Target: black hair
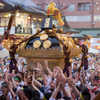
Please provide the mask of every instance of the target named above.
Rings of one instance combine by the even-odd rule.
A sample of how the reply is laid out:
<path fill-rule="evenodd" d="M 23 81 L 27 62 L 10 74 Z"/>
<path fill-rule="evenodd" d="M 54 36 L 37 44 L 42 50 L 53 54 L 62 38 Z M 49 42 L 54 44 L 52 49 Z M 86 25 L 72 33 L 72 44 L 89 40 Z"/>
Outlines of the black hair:
<path fill-rule="evenodd" d="M 92 68 L 91 70 L 96 70 Z"/>
<path fill-rule="evenodd" d="M 87 87 L 83 87 L 82 90 L 83 94 L 85 92 L 89 93 L 88 92 L 89 89 Z"/>
<path fill-rule="evenodd" d="M 86 92 L 82 92 L 82 96 L 84 99 L 85 100 L 91 100 L 91 98 L 90 93 Z"/>
<path fill-rule="evenodd" d="M 37 90 L 33 90 L 35 91 L 32 91 L 32 98 L 36 98 L 36 97 L 40 98 L 40 95 L 38 91 Z"/>
<path fill-rule="evenodd" d="M 84 99 L 85 100 L 90 100 L 90 94 L 88 90 L 90 90 L 86 87 L 83 87 L 82 91 L 82 95 Z"/>
<path fill-rule="evenodd" d="M 50 96 L 51 98 L 52 93 L 44 93 L 44 97 L 48 100 L 49 100 Z"/>
<path fill-rule="evenodd" d="M 99 76 L 95 75 L 94 77 L 94 81 L 95 80 L 99 81 Z"/>
<path fill-rule="evenodd" d="M 1 95 L 0 98 L 0 100 L 6 100 L 7 95 L 6 97 L 6 95 Z"/>
<path fill-rule="evenodd" d="M 33 91 L 33 87 L 29 85 L 25 85 L 23 86 L 24 90 L 26 88 L 32 89 Z"/>
<path fill-rule="evenodd" d="M 25 94 L 25 95 L 29 100 L 32 99 L 32 89 L 28 88 L 24 88 L 23 91 Z"/>
<path fill-rule="evenodd" d="M 73 64 L 77 66 L 77 64 L 75 63 Z"/>
<path fill-rule="evenodd" d="M 42 100 L 38 97 L 35 97 L 31 100 Z"/>
<path fill-rule="evenodd" d="M 22 80 L 24 76 L 24 73 L 20 72 L 17 73 L 20 74 L 22 76 Z"/>
<path fill-rule="evenodd" d="M 100 92 L 98 91 L 93 92 L 96 94 L 94 95 L 96 95 Z"/>

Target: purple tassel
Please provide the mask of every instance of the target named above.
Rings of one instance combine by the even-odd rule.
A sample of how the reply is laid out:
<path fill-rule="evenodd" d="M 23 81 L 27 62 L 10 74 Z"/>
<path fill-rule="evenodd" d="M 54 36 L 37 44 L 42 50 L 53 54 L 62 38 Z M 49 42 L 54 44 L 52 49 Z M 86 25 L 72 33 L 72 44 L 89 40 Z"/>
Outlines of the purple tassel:
<path fill-rule="evenodd" d="M 69 60 L 69 58 L 65 58 L 65 67 L 64 65 L 63 73 L 67 72 L 67 77 L 69 77 L 69 72 L 68 67 L 71 66 L 71 63 L 69 63 L 70 58 Z"/>
<path fill-rule="evenodd" d="M 15 63 L 14 65 L 14 59 L 11 59 L 9 67 L 9 72 L 12 73 L 12 69 L 13 71 L 14 69 L 16 74 L 17 72 L 15 69 L 15 65 L 14 67 Z"/>
<path fill-rule="evenodd" d="M 87 70 L 88 68 L 88 61 L 86 57 L 84 60 L 84 70 Z"/>

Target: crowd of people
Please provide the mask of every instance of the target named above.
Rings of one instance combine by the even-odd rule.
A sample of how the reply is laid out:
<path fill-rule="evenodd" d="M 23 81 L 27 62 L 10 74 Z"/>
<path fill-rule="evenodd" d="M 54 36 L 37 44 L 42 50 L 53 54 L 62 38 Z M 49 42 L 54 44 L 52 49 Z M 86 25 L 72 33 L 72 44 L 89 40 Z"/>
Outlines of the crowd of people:
<path fill-rule="evenodd" d="M 46 60 L 44 61 L 44 65 L 42 66 L 40 62 L 37 62 L 37 66 L 31 70 L 29 71 L 27 67 L 27 59 L 22 57 L 20 59 L 16 54 L 17 64 L 17 65 L 19 72 L 15 73 L 17 72 L 15 70 L 12 70 L 11 74 L 9 71 L 10 60 L 6 58 L 0 58 L 0 100 L 99 100 L 100 96 L 100 55 L 94 55 L 90 54 L 90 56 L 88 59 L 88 69 L 86 70 L 84 70 L 84 65 L 82 68 L 80 72 L 78 72 L 78 68 L 80 67 L 81 63 L 82 54 L 80 54 L 80 57 L 76 58 L 77 57 L 73 58 L 73 62 L 71 66 L 70 65 L 68 69 L 69 71 L 69 76 L 67 76 L 67 73 L 63 73 L 59 66 L 55 66 L 53 70 L 54 71 L 50 70 L 50 67 L 48 67 L 48 61 Z M 5 31 L 5 35 L 2 37 L 1 38 L 0 42 L 7 36 L 9 32 Z M 43 67 L 45 67 L 47 73 L 44 72 Z"/>
<path fill-rule="evenodd" d="M 73 58 L 73 62 L 71 67 L 70 65 L 68 69 L 69 71 L 69 77 L 67 77 L 67 74 L 62 71 L 59 67 L 60 66 L 55 66 L 52 72 L 48 66 L 48 62 L 46 59 L 44 62 L 44 66 L 46 70 L 47 73 L 44 72 L 43 67 L 38 61 L 37 66 L 37 67 L 30 71 L 27 70 L 27 62 L 25 58 L 19 58 L 17 55 L 16 57 L 17 61 L 17 65 L 19 72 L 15 74 L 15 70 L 12 70 L 12 73 L 9 73 L 9 67 L 10 61 L 6 58 L 4 58 L 0 59 L 0 100 L 95 100 L 95 97 L 97 97 L 99 93 L 100 87 L 100 56 L 96 56 L 92 55 L 88 58 L 89 63 L 88 64 L 88 70 L 84 70 L 84 65 L 80 72 L 77 71 L 81 63 L 81 54 L 79 58 Z"/>

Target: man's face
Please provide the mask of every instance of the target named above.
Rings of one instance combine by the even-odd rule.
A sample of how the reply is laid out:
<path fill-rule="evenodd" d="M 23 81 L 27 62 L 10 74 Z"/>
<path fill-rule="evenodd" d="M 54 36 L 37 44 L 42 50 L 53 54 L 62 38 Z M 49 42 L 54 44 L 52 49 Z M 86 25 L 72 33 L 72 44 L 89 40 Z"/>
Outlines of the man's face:
<path fill-rule="evenodd" d="M 73 65 L 73 69 L 76 70 L 77 66 L 75 65 Z"/>
<path fill-rule="evenodd" d="M 56 86 L 56 82 L 54 82 L 56 81 L 52 82 L 51 86 L 50 84 L 50 89 L 54 89 Z"/>
<path fill-rule="evenodd" d="M 96 80 L 92 82 L 92 84 L 93 86 L 97 86 L 98 82 Z"/>
<path fill-rule="evenodd" d="M 19 81 L 16 79 L 14 79 L 16 85 L 18 86 L 19 85 Z"/>
<path fill-rule="evenodd" d="M 7 91 L 7 88 L 3 86 L 1 86 L 1 90 L 3 93 Z"/>
<path fill-rule="evenodd" d="M 78 64 L 80 62 L 76 60 L 76 62 L 74 63 Z"/>

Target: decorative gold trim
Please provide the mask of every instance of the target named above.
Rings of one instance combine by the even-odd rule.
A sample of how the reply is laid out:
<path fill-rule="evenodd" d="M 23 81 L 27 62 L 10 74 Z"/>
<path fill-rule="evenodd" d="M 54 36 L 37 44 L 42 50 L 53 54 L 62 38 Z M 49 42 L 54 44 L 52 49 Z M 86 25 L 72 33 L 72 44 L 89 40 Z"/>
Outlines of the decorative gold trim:
<path fill-rule="evenodd" d="M 48 40 L 46 40 L 43 44 L 44 49 L 45 48 L 49 48 L 51 46 L 51 42 Z"/>
<path fill-rule="evenodd" d="M 33 44 L 34 49 L 35 48 L 39 48 L 41 44 L 42 43 L 38 40 L 36 40 Z"/>
<path fill-rule="evenodd" d="M 32 48 L 34 49 L 26 47 L 26 50 L 24 47 L 23 49 L 19 49 L 17 53 L 21 56 L 24 57 L 29 57 L 40 58 L 44 57 L 45 58 L 64 58 L 64 54 L 58 49 L 60 48 L 54 49 L 56 48 L 50 49 L 52 48 L 46 49 L 40 48 L 42 49 L 38 48 L 39 49 Z"/>
<path fill-rule="evenodd" d="M 37 62 L 40 62 L 43 67 L 43 70 L 46 71 L 46 68 L 44 66 L 44 61 L 47 60 L 48 62 L 48 68 L 49 66 L 50 70 L 53 70 L 55 66 L 59 66 L 63 71 L 64 63 L 64 58 L 59 58 L 61 59 L 57 58 L 58 59 L 52 58 L 44 58 L 46 57 L 41 58 L 37 59 L 39 58 L 34 58 L 34 60 L 31 56 L 30 59 L 28 56 L 27 60 L 27 64 L 28 70 L 31 70 L 37 66 Z"/>
<path fill-rule="evenodd" d="M 40 40 L 43 41 L 48 39 L 48 35 L 46 34 L 40 36 Z"/>
<path fill-rule="evenodd" d="M 62 52 L 63 52 L 63 45 L 59 42 L 60 47 Z"/>
<path fill-rule="evenodd" d="M 90 46 L 90 42 L 88 40 L 84 42 L 84 44 L 86 47 L 88 43 L 88 47 L 87 47 L 89 50 Z"/>
<path fill-rule="evenodd" d="M 10 51 L 11 51 L 13 50 L 9 48 L 13 45 L 13 41 L 8 38 L 8 39 L 5 44 L 5 48 Z"/>

